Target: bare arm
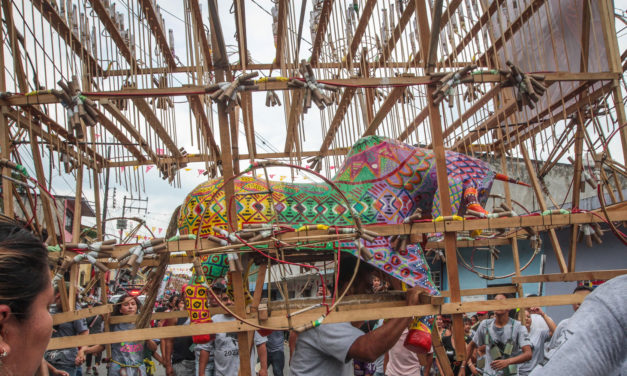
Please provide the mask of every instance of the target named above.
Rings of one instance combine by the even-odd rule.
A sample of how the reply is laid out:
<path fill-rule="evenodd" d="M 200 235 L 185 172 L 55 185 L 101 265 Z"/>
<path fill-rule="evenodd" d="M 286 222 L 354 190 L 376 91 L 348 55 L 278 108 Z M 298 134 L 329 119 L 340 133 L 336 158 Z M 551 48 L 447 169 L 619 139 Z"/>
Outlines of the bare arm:
<path fill-rule="evenodd" d="M 491 367 L 496 370 L 502 369 L 512 364 L 519 364 L 527 361 L 532 358 L 532 353 L 531 346 L 527 345 L 523 346 L 521 354 L 517 356 L 505 359 L 496 360 L 491 363 Z"/>
<path fill-rule="evenodd" d="M 262 343 L 262 344 L 257 346 L 257 351 L 260 362 L 260 370 L 258 374 L 261 376 L 266 376 L 268 375 L 267 370 L 267 350 L 266 343 Z"/>
<path fill-rule="evenodd" d="M 478 345 L 472 340 L 467 344 L 466 349 L 466 354 L 469 354 L 465 362 L 462 362 L 460 369 L 458 373 L 458 376 L 465 376 L 465 370 L 466 366 L 470 360 L 471 359 L 470 354 L 474 354 L 473 353 Z"/>
<path fill-rule="evenodd" d="M 426 360 L 424 364 L 423 363 L 424 369 L 423 375 L 429 375 L 433 362 L 434 358 L 433 353 L 429 353 L 425 355 Z"/>
<path fill-rule="evenodd" d="M 359 337 L 352 344 L 348 352 L 347 358 L 359 359 L 371 362 L 375 361 L 378 357 L 386 352 L 393 347 L 400 337 L 402 333 L 409 325 L 413 319 L 411 317 L 407 318 L 398 318 L 385 321 L 382 326 Z M 415 286 L 406 292 L 406 299 L 407 305 L 417 305 L 419 302 L 419 297 L 420 293 L 426 290 Z"/>
<path fill-rule="evenodd" d="M 162 339 L 160 345 L 162 357 L 164 362 L 163 363 L 164 367 L 166 368 L 166 372 L 168 375 L 172 374 L 171 352 L 172 352 L 173 345 L 173 341 L 170 339 Z"/>
<path fill-rule="evenodd" d="M 288 342 L 289 346 L 290 358 L 290 363 L 295 349 L 295 348 L 298 337 L 298 333 L 294 331 L 291 331 L 289 337 Z"/>
<path fill-rule="evenodd" d="M 557 326 L 551 317 L 550 317 L 543 311 L 541 311 L 541 315 L 545 321 L 549 329 L 549 333 L 551 337 L 554 333 L 557 327 Z"/>
<path fill-rule="evenodd" d="M 205 374 L 205 370 L 208 364 L 209 360 L 209 351 L 204 350 L 200 350 L 199 355 L 199 376 L 203 375 Z"/>
<path fill-rule="evenodd" d="M 348 358 L 357 359 L 372 362 L 393 347 L 400 337 L 403 331 L 408 327 L 413 318 L 398 318 L 388 320 L 380 327 L 357 338 L 351 346 L 348 352 Z"/>

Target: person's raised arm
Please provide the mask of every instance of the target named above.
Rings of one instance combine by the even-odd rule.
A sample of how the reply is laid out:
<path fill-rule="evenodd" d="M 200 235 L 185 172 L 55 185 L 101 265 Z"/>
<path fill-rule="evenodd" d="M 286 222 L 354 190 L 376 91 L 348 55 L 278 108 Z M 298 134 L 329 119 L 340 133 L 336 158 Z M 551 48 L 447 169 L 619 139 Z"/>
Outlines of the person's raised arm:
<path fill-rule="evenodd" d="M 549 335 L 552 336 L 556 330 L 557 326 L 550 316 L 549 316 L 539 307 L 532 307 L 531 309 L 530 307 L 530 312 L 542 316 L 542 317 L 546 323 L 549 329 Z"/>

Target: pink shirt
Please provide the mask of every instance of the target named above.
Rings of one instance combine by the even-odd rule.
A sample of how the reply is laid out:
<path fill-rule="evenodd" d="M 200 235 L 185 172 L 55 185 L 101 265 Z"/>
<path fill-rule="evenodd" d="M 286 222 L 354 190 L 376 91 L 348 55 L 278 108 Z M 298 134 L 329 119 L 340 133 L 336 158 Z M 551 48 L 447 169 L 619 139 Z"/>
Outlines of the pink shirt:
<path fill-rule="evenodd" d="M 386 376 L 418 376 L 422 375 L 421 370 L 421 365 L 417 354 L 409 350 L 404 346 L 404 342 L 408 333 L 408 329 L 405 329 L 401 336 L 394 346 L 389 350 L 388 355 L 389 358 L 385 372 Z"/>

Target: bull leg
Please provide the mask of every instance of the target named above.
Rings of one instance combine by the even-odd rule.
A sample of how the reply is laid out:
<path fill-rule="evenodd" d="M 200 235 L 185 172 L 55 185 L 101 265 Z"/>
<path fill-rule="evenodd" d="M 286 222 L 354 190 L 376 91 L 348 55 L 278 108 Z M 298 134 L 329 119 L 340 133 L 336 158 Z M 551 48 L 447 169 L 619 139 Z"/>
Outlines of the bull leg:
<path fill-rule="evenodd" d="M 432 280 L 429 266 L 424 256 L 422 248 L 417 244 L 408 244 L 405 250 L 396 252 L 390 243 L 389 237 L 377 237 L 374 242 L 366 242 L 366 246 L 373 256 L 373 258 L 367 262 L 391 276 L 410 286 L 419 286 L 423 288 L 433 295 L 439 295 L 439 291 Z M 357 255 L 357 249 L 351 249 L 350 251 Z"/>
<path fill-rule="evenodd" d="M 482 207 L 478 200 L 478 196 L 476 188 L 472 186 L 469 186 L 464 189 L 463 197 L 463 201 L 465 204 L 466 211 L 468 214 L 472 214 L 478 217 L 486 216 L 490 213 Z"/>

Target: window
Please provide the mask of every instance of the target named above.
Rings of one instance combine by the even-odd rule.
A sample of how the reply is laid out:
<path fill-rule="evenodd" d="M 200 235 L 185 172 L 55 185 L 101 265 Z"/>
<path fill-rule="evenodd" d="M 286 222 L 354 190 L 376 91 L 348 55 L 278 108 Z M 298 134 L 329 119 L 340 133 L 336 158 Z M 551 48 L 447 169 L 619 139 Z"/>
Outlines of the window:
<path fill-rule="evenodd" d="M 71 210 L 67 209 L 66 208 L 65 215 L 65 228 L 67 231 L 71 233 L 73 229 L 73 213 Z"/>
<path fill-rule="evenodd" d="M 441 290 L 443 289 L 442 282 L 441 270 L 435 270 L 435 268 L 432 268 L 431 271 L 431 277 L 434 284 L 437 288 Z"/>

